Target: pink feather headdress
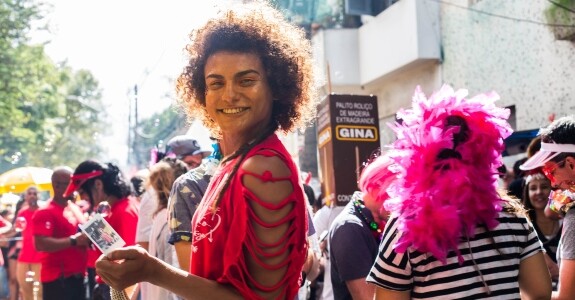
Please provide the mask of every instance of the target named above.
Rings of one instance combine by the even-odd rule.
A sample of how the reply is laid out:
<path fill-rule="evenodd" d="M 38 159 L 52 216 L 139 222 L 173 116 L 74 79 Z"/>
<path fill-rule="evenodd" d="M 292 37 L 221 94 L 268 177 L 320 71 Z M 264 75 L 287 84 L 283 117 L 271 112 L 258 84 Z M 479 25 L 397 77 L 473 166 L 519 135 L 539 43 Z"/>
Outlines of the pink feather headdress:
<path fill-rule="evenodd" d="M 385 203 L 385 208 L 398 218 L 399 229 L 402 235 L 395 247 L 395 251 L 404 252 L 410 247 L 424 253 L 430 253 L 445 264 L 449 250 L 456 251 L 460 264 L 464 260 L 458 250 L 458 245 L 465 236 L 473 237 L 477 225 L 485 225 L 489 230 L 498 225 L 496 218 L 501 208 L 501 200 L 496 191 L 498 173 L 497 168 L 502 164 L 501 154 L 504 149 L 503 140 L 513 132 L 506 120 L 509 116 L 509 110 L 495 106 L 494 102 L 500 98 L 496 93 L 481 94 L 470 99 L 466 98 L 467 90 L 454 91 L 450 86 L 444 85 L 440 90 L 427 99 L 418 86 L 415 91 L 412 109 L 402 110 L 396 115 L 404 122 L 390 125 L 397 135 L 397 139 L 391 146 L 391 156 L 396 163 L 389 168 L 394 168 L 400 178 L 387 189 L 391 199 Z"/>

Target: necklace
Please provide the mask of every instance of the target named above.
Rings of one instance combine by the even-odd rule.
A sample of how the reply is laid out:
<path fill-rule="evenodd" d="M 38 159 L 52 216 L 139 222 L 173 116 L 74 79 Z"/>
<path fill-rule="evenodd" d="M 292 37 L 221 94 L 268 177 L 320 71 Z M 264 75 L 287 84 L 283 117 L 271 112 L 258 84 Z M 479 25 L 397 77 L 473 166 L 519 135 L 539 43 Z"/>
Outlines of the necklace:
<path fill-rule="evenodd" d="M 363 221 L 367 224 L 372 233 L 376 238 L 379 241 L 381 238 L 382 233 L 382 229 L 373 219 L 369 220 L 368 219 L 366 215 L 364 213 L 365 206 L 362 200 L 361 201 L 361 196 L 356 193 L 355 193 L 352 198 L 354 202 L 353 203 L 355 210 L 362 220 Z"/>

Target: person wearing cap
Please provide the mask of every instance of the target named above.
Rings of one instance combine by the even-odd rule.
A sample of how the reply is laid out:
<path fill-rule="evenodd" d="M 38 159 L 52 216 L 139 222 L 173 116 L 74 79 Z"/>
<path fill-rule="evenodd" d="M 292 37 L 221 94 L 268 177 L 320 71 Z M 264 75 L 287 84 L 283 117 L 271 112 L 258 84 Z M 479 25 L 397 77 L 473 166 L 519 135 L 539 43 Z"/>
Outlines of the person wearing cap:
<path fill-rule="evenodd" d="M 88 237 L 78 231 L 78 225 L 84 221 L 84 217 L 79 207 L 62 195 L 69 184 L 72 171 L 69 167 L 55 168 L 51 178 L 54 196 L 47 206 L 38 210 L 32 218 L 32 224 L 34 228 L 34 236 L 36 249 L 44 253 L 42 260 L 41 277 L 44 300 L 73 300 L 85 298 L 84 275 L 86 270 L 87 254 L 86 247 L 90 242 Z"/>
<path fill-rule="evenodd" d="M 188 169 L 192 169 L 197 168 L 201 164 L 203 159 L 210 155 L 211 151 L 206 150 L 202 150 L 197 140 L 194 139 L 187 135 L 180 135 L 174 137 L 168 141 L 167 146 L 167 152 L 168 156 L 171 153 L 175 154 L 177 158 L 183 161 L 188 165 Z"/>
<path fill-rule="evenodd" d="M 557 190 L 552 192 L 547 207 L 564 216 L 563 230 L 557 254 L 557 262 L 559 266 L 559 283 L 557 291 L 553 292 L 552 299 L 575 299 L 575 210 L 570 208 L 575 204 L 575 115 L 569 115 L 556 120 L 548 126 L 540 130 L 541 141 L 541 147 L 539 151 L 525 162 L 520 168 L 524 170 L 530 170 L 542 167 L 543 172 Z"/>
<path fill-rule="evenodd" d="M 103 164 L 93 160 L 86 160 L 79 164 L 74 171 L 69 185 L 64 193 L 64 197 L 70 196 L 74 191 L 78 191 L 82 198 L 87 199 L 91 202 L 92 207 L 96 208 L 103 202 L 107 202 L 110 206 L 110 212 L 104 218 L 125 242 L 127 246 L 135 245 L 136 235 L 136 227 L 138 220 L 138 207 L 136 202 L 129 197 L 131 193 L 131 189 L 129 181 L 125 178 L 116 165 L 112 163 Z M 97 284 L 93 292 L 94 297 L 101 295 L 105 299 L 109 299 L 110 295 L 109 288 L 100 278 L 96 277 Z M 88 268 L 94 268 L 96 259 L 102 254 L 98 249 L 90 249 L 88 252 Z"/>
<path fill-rule="evenodd" d="M 181 135 L 173 138 L 168 142 L 168 153 L 173 153 L 188 166 L 188 172 L 178 178 L 174 183 L 171 190 L 168 207 L 168 226 L 171 232 L 168 242 L 175 247 L 178 264 L 181 269 L 187 271 L 189 267 L 191 248 L 191 221 L 197 207 L 207 188 L 211 178 L 211 172 L 207 172 L 207 168 L 213 161 L 208 162 L 203 159 L 212 152 L 201 150 L 201 148 L 196 140 L 187 135 Z M 219 154 L 213 155 L 214 160 L 216 155 L 218 158 L 215 164 L 219 164 Z M 187 153 L 191 153 L 191 155 L 184 155 Z"/>

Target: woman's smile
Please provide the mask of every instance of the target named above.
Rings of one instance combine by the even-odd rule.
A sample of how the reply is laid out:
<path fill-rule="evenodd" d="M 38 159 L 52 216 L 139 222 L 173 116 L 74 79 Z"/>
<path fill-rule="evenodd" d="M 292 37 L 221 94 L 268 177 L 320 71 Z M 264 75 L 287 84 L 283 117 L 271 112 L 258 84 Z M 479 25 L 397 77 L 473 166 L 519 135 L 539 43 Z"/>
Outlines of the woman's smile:
<path fill-rule="evenodd" d="M 238 114 L 245 111 L 249 110 L 249 108 L 243 107 L 241 108 L 227 108 L 216 110 L 219 112 L 228 115 L 233 115 Z"/>
<path fill-rule="evenodd" d="M 543 206 L 544 208 L 548 201 L 549 200 L 545 197 L 541 197 L 543 196 L 539 197 L 534 197 L 533 196 L 532 201 L 535 207 Z"/>

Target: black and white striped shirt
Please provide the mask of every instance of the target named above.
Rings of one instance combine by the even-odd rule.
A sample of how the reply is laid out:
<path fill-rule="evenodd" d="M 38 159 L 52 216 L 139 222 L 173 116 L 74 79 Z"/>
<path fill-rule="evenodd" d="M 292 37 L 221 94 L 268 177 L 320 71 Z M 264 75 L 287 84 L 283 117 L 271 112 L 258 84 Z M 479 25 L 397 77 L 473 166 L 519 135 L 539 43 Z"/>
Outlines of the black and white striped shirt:
<path fill-rule="evenodd" d="M 498 219 L 500 225 L 488 232 L 484 227 L 478 227 L 475 231 L 475 237 L 469 238 L 470 252 L 467 240 L 461 242 L 458 247 L 464 259 L 464 264 L 460 265 L 455 251 L 450 251 L 445 266 L 432 255 L 408 249 L 405 253 L 397 253 L 392 249 L 400 236 L 397 229 L 397 219 L 393 218 L 386 227 L 376 260 L 367 278 L 368 282 L 384 288 L 399 291 L 411 291 L 411 299 L 484 299 L 488 298 L 507 299 L 520 299 L 518 279 L 520 261 L 542 251 L 542 246 L 538 239 L 531 223 L 525 218 L 516 216 L 512 214 L 501 212 Z M 488 295 L 483 280 L 489 286 L 490 293 Z M 483 279 L 479 274 L 477 267 L 481 272 Z"/>

